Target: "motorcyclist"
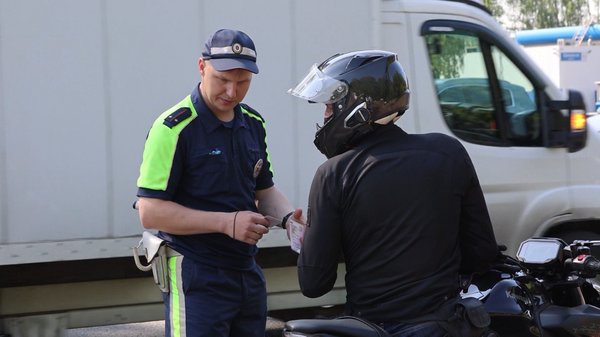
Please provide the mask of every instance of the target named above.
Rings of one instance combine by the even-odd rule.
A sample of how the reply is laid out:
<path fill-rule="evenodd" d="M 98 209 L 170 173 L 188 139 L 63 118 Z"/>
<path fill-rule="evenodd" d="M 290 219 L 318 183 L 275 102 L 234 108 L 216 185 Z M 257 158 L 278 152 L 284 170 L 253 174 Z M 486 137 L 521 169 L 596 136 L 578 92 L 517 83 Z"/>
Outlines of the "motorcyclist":
<path fill-rule="evenodd" d="M 343 257 L 346 268 L 345 282 L 347 294 L 346 313 L 363 318 L 380 325 L 393 336 L 445 336 L 448 332 L 447 320 L 453 315 L 459 292 L 459 273 L 470 273 L 485 270 L 499 254 L 484 198 L 476 173 L 468 154 L 459 141 L 444 134 L 408 134 L 394 123 L 408 110 L 410 93 L 407 77 L 395 54 L 386 51 L 368 50 L 335 55 L 312 68 L 307 76 L 288 93 L 311 102 L 325 103 L 325 124 L 316 132 L 314 144 L 328 159 L 316 172 L 310 190 L 306 230 L 298 262 L 298 276 L 302 293 L 309 297 L 319 297 L 331 290 L 336 280 L 338 264 Z"/>

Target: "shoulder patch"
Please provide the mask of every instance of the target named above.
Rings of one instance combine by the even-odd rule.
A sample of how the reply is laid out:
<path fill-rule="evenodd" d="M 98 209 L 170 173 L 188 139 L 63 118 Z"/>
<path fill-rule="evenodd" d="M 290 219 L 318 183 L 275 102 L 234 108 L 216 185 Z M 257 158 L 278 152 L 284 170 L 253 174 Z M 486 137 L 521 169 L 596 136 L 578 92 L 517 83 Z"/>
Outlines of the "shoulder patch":
<path fill-rule="evenodd" d="M 181 107 L 183 108 L 178 109 L 170 114 L 164 119 L 163 124 L 170 128 L 172 128 L 177 125 L 184 120 L 188 118 L 192 115 L 192 113 L 190 109 L 186 107 Z"/>
<path fill-rule="evenodd" d="M 243 111 L 264 123 L 265 122 L 264 119 L 256 110 L 252 108 L 248 105 L 244 103 L 240 103 L 240 105 Z"/>

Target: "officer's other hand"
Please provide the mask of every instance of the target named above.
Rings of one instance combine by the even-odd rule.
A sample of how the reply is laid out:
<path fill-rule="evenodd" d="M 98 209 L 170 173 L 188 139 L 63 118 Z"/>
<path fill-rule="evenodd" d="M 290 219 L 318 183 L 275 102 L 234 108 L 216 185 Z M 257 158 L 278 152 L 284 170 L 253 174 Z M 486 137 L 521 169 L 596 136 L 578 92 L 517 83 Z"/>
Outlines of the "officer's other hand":
<path fill-rule="evenodd" d="M 248 244 L 256 244 L 263 236 L 265 234 L 269 232 L 269 221 L 261 214 L 248 211 L 240 211 L 236 213 L 232 213 L 232 225 L 229 234 L 233 239 L 244 242 Z"/>

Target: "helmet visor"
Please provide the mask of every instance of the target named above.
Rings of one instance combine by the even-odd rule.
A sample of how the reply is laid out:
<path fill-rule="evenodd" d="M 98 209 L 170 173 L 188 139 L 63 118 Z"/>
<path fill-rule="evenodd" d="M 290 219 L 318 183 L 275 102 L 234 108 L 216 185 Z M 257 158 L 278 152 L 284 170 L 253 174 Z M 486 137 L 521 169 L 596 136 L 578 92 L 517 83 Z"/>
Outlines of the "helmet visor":
<path fill-rule="evenodd" d="M 333 78 L 323 73 L 316 64 L 311 67 L 309 72 L 301 82 L 295 87 L 288 90 L 288 93 L 292 95 L 309 101 L 328 104 L 336 102 L 343 98 L 348 92 L 348 86 L 346 83 Z"/>

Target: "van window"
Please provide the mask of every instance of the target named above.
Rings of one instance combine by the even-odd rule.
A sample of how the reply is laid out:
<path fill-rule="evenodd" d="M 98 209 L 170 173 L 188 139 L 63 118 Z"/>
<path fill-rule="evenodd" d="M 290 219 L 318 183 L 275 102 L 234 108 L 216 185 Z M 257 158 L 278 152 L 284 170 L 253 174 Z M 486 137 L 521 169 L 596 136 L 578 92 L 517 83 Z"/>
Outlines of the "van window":
<path fill-rule="evenodd" d="M 425 34 L 432 74 L 442 114 L 450 130 L 459 138 L 469 142 L 497 146 L 542 146 L 541 121 L 537 105 L 536 93 L 531 82 L 502 50 L 473 31 L 454 29 L 430 29 Z"/>

